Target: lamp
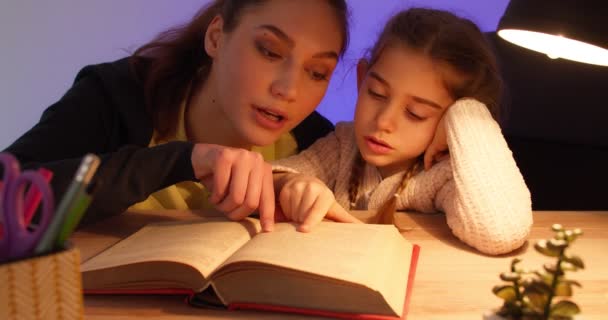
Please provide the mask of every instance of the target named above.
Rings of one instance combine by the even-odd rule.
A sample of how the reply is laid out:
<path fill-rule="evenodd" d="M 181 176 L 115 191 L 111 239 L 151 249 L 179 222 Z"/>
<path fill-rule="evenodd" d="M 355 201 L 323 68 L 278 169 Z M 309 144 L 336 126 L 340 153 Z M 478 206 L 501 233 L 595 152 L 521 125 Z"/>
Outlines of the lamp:
<path fill-rule="evenodd" d="M 608 5 L 605 0 L 511 0 L 498 26 L 498 35 L 502 38 L 517 45 L 546 54 L 551 58 L 560 58 L 597 65 L 608 66 L 608 17 Z"/>

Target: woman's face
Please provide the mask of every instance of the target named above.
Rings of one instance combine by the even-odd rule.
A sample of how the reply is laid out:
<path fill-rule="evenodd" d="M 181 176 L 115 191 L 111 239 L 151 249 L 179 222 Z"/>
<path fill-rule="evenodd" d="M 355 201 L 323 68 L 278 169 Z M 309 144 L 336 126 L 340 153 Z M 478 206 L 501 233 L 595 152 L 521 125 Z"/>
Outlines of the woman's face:
<path fill-rule="evenodd" d="M 287 1 L 272 0 L 246 9 L 242 14 L 235 29 L 228 33 L 220 32 L 216 33 L 216 47 L 212 50 L 207 49 L 213 60 L 212 70 L 206 85 L 212 86 L 215 93 L 216 102 L 231 128 L 239 138 L 251 145 L 262 146 L 272 144 L 284 133 L 290 131 L 314 110 L 323 98 L 333 71 L 336 66 L 343 38 L 334 10 L 325 0 Z M 210 28 L 206 37 L 213 37 L 213 28 L 224 23 L 219 19 L 215 19 Z"/>
<path fill-rule="evenodd" d="M 377 61 L 369 68 L 363 62 L 358 65 L 359 89 L 355 118 L 356 141 L 362 156 L 366 161 L 378 167 L 384 177 L 406 169 L 420 155 L 426 150 L 433 138 L 438 124 L 445 111 L 454 101 L 444 85 L 442 74 L 436 63 L 427 56 L 402 46 L 386 47 L 381 53 Z"/>

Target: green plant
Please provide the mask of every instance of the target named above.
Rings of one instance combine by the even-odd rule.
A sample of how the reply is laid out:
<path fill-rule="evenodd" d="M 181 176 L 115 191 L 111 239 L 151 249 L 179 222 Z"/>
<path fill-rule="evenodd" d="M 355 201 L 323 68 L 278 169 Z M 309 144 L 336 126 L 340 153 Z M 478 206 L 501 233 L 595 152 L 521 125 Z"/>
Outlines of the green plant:
<path fill-rule="evenodd" d="M 581 229 L 565 230 L 560 224 L 554 224 L 551 229 L 556 233 L 553 239 L 538 241 L 534 247 L 537 252 L 549 257 L 556 258 L 556 263 L 544 263 L 542 271 L 530 271 L 522 269 L 516 265 L 522 260 L 517 258 L 512 260 L 510 272 L 501 273 L 500 278 L 509 284 L 496 285 L 493 289 L 493 293 L 505 301 L 497 314 L 508 319 L 537 320 L 564 320 L 571 319 L 580 312 L 579 306 L 565 297 L 572 297 L 573 291 L 573 286 L 582 287 L 577 281 L 565 279 L 565 271 L 576 271 L 585 267 L 581 258 L 575 255 L 566 254 L 566 250 L 582 233 Z"/>

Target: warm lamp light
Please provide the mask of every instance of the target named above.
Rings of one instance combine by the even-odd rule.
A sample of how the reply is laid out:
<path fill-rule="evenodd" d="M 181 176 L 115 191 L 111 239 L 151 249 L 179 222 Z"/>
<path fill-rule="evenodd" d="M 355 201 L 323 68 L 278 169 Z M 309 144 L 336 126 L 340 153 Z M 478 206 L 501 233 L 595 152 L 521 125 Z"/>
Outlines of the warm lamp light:
<path fill-rule="evenodd" d="M 603 0 L 584 0 L 580 1 L 568 0 L 511 0 L 498 26 L 498 35 L 502 38 L 517 45 L 546 54 L 551 58 L 560 58 L 597 65 L 608 66 L 608 23 L 604 21 L 608 16 L 608 4 Z"/>

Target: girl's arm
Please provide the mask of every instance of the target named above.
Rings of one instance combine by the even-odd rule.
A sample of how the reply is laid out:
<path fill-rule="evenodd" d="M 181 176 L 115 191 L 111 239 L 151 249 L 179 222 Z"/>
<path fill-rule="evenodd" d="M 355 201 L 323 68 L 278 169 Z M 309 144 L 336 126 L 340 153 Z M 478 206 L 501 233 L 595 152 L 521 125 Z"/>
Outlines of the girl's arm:
<path fill-rule="evenodd" d="M 445 122 L 453 175 L 453 179 L 444 185 L 438 193 L 435 200 L 437 207 L 446 213 L 447 222 L 455 235 L 466 243 L 487 254 L 499 254 L 509 252 L 521 246 L 525 241 L 532 225 L 532 214 L 530 193 L 501 132 L 499 125 L 494 121 L 486 107 L 476 100 L 467 99 L 456 102 L 447 112 Z"/>
<path fill-rule="evenodd" d="M 352 216 L 336 202 L 332 190 L 335 185 L 340 159 L 341 142 L 339 137 L 350 131 L 339 123 L 335 131 L 318 140 L 307 149 L 296 155 L 272 162 L 274 181 L 275 193 L 283 212 L 287 218 L 300 224 L 297 230 L 307 232 L 324 218 L 342 222 L 361 222 Z"/>
<path fill-rule="evenodd" d="M 499 127 L 483 104 L 473 99 L 462 99 L 450 107 L 444 116 L 446 133 L 450 156 L 450 160 L 437 163 L 428 171 L 421 173 L 415 178 L 401 203 L 417 210 L 426 211 L 433 207 L 446 213 L 447 222 L 453 233 L 464 242 L 484 253 L 493 255 L 509 252 L 521 246 L 529 234 L 532 223 L 532 214 L 530 193 L 508 147 Z"/>
<path fill-rule="evenodd" d="M 277 191 L 277 199 L 283 214 L 288 220 L 298 223 L 297 231 L 306 232 L 311 231 L 313 227 L 325 218 L 338 222 L 362 223 L 362 222 L 353 216 L 336 201 L 332 191 L 321 181 L 313 176 L 302 174 L 288 172 L 274 173 L 275 190 Z"/>
<path fill-rule="evenodd" d="M 303 173 L 318 178 L 331 189 L 334 187 L 336 180 L 340 158 L 340 153 L 341 143 L 338 137 L 338 133 L 344 130 L 342 125 L 338 124 L 335 131 L 330 133 L 324 137 L 319 139 L 308 148 L 296 155 L 286 158 L 278 160 L 272 162 L 272 167 L 275 174 L 280 172 L 297 173 Z M 279 187 L 274 191 L 278 194 L 282 185 L 274 185 Z"/>

